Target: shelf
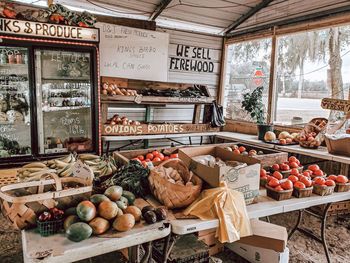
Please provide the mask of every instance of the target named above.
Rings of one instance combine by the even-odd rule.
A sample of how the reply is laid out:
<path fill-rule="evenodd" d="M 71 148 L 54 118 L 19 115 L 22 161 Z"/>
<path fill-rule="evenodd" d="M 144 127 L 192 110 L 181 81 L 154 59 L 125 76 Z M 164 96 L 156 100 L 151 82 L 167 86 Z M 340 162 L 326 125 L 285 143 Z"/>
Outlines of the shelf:
<path fill-rule="evenodd" d="M 101 103 L 127 103 L 150 104 L 211 104 L 214 98 L 208 97 L 197 98 L 179 97 L 168 97 L 146 96 L 140 96 L 140 102 L 136 102 L 137 98 L 136 96 L 114 95 L 115 96 L 101 94 Z"/>
<path fill-rule="evenodd" d="M 57 111 L 72 110 L 79 109 L 90 108 L 91 106 L 92 105 L 87 105 L 85 106 L 75 106 L 59 107 L 49 107 L 48 109 L 44 109 L 43 107 L 43 112 L 52 112 Z"/>
<path fill-rule="evenodd" d="M 20 64 L 12 63 L 14 64 L 6 63 L 2 63 L 4 64 L 0 64 L 0 67 L 17 67 L 28 68 L 28 64 Z"/>
<path fill-rule="evenodd" d="M 57 76 L 55 77 L 42 77 L 42 80 L 46 81 L 55 80 L 72 81 L 89 81 L 90 83 L 91 79 L 90 77 L 73 77 Z"/>

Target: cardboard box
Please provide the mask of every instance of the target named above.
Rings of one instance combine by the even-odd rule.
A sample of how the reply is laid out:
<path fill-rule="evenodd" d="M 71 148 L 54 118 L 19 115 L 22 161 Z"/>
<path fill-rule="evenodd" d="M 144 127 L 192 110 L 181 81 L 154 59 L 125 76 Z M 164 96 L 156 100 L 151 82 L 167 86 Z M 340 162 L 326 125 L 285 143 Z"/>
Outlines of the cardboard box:
<path fill-rule="evenodd" d="M 280 252 L 284 252 L 287 245 L 288 235 L 287 231 L 285 227 L 269 223 L 256 219 L 252 219 L 251 224 L 253 235 L 251 236 L 241 238 L 238 242 L 239 243 L 253 246 L 267 249 L 271 249 Z"/>
<path fill-rule="evenodd" d="M 185 148 L 179 149 L 179 156 L 192 171 L 205 181 L 212 187 L 218 187 L 221 181 L 225 181 L 230 188 L 239 191 L 243 193 L 247 204 L 251 204 L 259 194 L 260 170 L 260 160 L 246 156 L 236 154 L 228 151 L 221 147 L 215 146 L 199 146 L 201 147 Z M 222 167 L 216 166 L 212 168 L 206 165 L 200 163 L 192 159 L 194 156 L 211 155 L 215 157 L 218 157 L 224 161 L 236 161 L 247 164 L 248 166 L 239 169 L 228 166 Z"/>
<path fill-rule="evenodd" d="M 223 145 L 223 148 L 227 149 L 227 146 L 231 146 L 236 145 L 239 147 L 242 146 L 246 148 L 247 152 L 251 150 L 256 150 L 257 152 L 261 151 L 265 154 L 260 155 L 252 156 L 252 158 L 255 158 L 261 161 L 261 168 L 270 167 L 274 164 L 279 164 L 288 161 L 288 153 L 261 147 L 256 146 L 242 143 L 232 143 L 234 144 L 227 145 L 227 144 Z"/>
<path fill-rule="evenodd" d="M 228 248 L 237 254 L 244 258 L 250 262 L 255 263 L 288 263 L 289 261 L 289 250 L 286 246 L 286 249 L 282 252 L 278 252 L 271 249 L 267 249 L 253 246 L 239 243 L 240 242 L 236 242 L 232 243 L 229 243 L 225 245 Z"/>

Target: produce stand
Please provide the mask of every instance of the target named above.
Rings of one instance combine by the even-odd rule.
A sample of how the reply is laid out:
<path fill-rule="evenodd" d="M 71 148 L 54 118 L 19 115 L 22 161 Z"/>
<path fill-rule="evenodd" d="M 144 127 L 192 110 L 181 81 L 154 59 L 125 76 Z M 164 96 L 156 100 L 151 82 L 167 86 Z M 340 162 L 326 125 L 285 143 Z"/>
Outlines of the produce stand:
<path fill-rule="evenodd" d="M 131 247 L 131 251 L 136 250 L 140 244 L 151 242 L 158 239 L 166 237 L 170 234 L 170 226 L 162 223 L 158 223 L 153 225 L 136 228 L 129 231 L 121 237 L 116 238 L 94 237 L 88 239 L 77 243 L 67 240 L 64 234 L 58 234 L 47 237 L 41 237 L 39 233 L 34 230 L 22 230 L 22 240 L 24 260 L 25 263 L 33 263 L 40 262 L 51 263 L 72 262 L 96 256 Z M 141 262 L 131 257 L 130 257 L 130 262 Z"/>

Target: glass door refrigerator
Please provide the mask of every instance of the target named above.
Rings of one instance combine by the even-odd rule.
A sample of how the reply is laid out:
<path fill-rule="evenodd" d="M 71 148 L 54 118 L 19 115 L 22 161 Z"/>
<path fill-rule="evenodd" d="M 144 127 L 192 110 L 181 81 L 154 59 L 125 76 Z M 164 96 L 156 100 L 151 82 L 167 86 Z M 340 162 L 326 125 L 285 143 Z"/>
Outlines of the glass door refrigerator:
<path fill-rule="evenodd" d="M 23 38 L 0 34 L 0 88 L 0 166 L 7 166 L 29 161 L 51 158 L 71 152 L 89 152 L 98 153 L 99 132 L 98 117 L 98 72 L 97 68 L 98 48 L 96 41 L 91 42 L 63 41 L 41 38 Z"/>

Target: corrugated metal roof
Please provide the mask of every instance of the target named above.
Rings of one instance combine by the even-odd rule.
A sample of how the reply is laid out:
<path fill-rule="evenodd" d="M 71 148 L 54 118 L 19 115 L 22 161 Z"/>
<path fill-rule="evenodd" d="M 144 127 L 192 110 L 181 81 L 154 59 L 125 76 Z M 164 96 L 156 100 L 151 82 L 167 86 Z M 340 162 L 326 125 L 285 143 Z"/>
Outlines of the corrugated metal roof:
<path fill-rule="evenodd" d="M 276 0 L 272 1 L 264 0 L 171 0 L 97 0 L 59 0 L 55 2 L 64 4 L 73 7 L 77 7 L 86 10 L 90 10 L 115 16 L 135 18 L 149 20 L 152 15 L 163 1 L 168 3 L 156 19 L 157 25 L 169 28 L 178 29 L 183 29 L 192 31 L 209 33 L 218 35 L 222 35 L 228 27 L 243 16 L 252 11 L 258 5 L 268 2 L 269 4 L 250 17 L 242 23 L 235 27 L 231 32 L 239 32 L 243 30 L 251 29 L 259 26 L 270 25 L 287 19 L 294 18 L 332 9 L 346 7 L 350 8 L 350 1 L 340 0 Z"/>

